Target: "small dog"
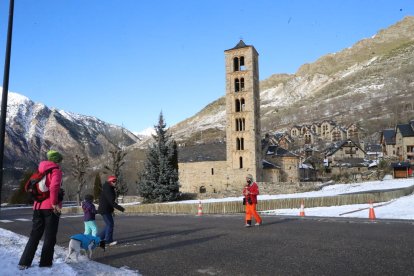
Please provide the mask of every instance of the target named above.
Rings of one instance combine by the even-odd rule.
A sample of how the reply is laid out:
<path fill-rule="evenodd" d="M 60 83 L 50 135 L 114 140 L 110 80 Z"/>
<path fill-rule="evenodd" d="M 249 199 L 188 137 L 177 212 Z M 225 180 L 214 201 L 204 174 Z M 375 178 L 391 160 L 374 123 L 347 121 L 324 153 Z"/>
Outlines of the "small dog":
<path fill-rule="evenodd" d="M 78 235 L 71 236 L 70 239 L 68 250 L 68 254 L 66 258 L 65 257 L 65 262 L 68 262 L 72 253 L 75 253 L 75 259 L 77 263 L 78 261 L 78 257 L 81 251 L 82 250 L 83 250 L 87 253 L 86 255 L 90 260 L 92 257 L 92 251 L 98 246 L 105 250 L 105 241 L 100 239 L 101 238 L 90 235 L 80 234 L 76 234 Z"/>

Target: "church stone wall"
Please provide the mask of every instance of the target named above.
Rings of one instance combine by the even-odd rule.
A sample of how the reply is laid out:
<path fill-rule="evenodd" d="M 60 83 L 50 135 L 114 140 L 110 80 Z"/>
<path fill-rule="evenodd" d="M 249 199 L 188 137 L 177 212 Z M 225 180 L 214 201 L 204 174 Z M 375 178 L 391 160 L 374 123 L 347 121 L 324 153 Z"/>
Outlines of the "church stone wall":
<path fill-rule="evenodd" d="M 226 161 L 206 161 L 200 162 L 179 163 L 179 167 L 180 191 L 188 193 L 200 193 L 200 188 L 204 187 L 206 192 L 210 193 L 214 193 L 218 190 L 222 190 L 229 185 L 228 181 L 229 181 L 227 174 L 227 165 Z"/>

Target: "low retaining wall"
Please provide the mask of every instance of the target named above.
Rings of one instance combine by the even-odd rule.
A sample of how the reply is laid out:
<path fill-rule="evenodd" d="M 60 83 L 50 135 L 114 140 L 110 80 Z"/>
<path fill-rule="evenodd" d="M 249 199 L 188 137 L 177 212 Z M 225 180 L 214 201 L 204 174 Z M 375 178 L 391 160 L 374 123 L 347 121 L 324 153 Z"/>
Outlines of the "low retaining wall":
<path fill-rule="evenodd" d="M 375 202 L 383 202 L 411 194 L 414 190 L 414 186 L 404 188 L 389 190 L 370 191 L 357 193 L 323 197 L 294 198 L 259 200 L 257 207 L 258 211 L 299 208 L 303 199 L 305 207 L 312 207 L 335 206 L 355 204 L 366 204 L 370 201 Z M 198 210 L 198 203 L 189 204 L 179 203 L 168 204 L 166 203 L 158 203 L 154 204 L 143 204 L 128 206 L 125 207 L 127 213 L 158 213 L 181 214 L 197 214 Z M 202 203 L 202 210 L 203 214 L 220 214 L 243 213 L 244 207 L 241 201 L 217 202 L 210 202 Z M 67 207 L 62 209 L 62 213 L 82 213 L 81 207 Z"/>

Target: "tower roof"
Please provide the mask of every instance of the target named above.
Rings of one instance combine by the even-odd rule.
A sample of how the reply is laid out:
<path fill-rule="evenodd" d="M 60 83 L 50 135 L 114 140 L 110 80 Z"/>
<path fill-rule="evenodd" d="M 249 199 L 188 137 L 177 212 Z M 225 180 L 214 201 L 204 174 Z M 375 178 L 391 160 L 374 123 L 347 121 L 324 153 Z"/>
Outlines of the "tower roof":
<path fill-rule="evenodd" d="M 248 47 L 252 47 L 256 52 L 257 54 L 257 52 L 253 46 L 251 45 L 246 45 L 243 40 L 240 40 L 235 47 L 225 50 L 225 52 L 227 51 L 243 48 Z"/>

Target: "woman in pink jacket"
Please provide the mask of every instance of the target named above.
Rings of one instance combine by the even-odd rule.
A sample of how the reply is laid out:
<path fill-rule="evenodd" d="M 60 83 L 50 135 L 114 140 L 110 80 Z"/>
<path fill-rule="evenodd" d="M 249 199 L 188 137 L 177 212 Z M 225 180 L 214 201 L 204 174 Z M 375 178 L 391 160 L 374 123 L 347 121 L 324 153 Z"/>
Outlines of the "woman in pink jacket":
<path fill-rule="evenodd" d="M 34 200 L 33 207 L 33 222 L 30 236 L 19 262 L 19 269 L 28 269 L 31 265 L 40 240 L 45 233 L 39 266 L 42 267 L 51 267 L 53 263 L 54 245 L 55 247 L 61 207 L 62 209 L 62 199 L 59 198 L 59 192 L 62 180 L 62 172 L 58 164 L 62 161 L 63 157 L 59 152 L 52 150 L 47 152 L 47 160 L 40 162 L 38 169 L 40 173 L 50 170 L 46 177 L 46 185 L 49 189 L 49 197 L 40 202 Z"/>
<path fill-rule="evenodd" d="M 245 220 L 246 223 L 245 226 L 250 228 L 252 220 L 252 216 L 254 216 L 256 223 L 255 225 L 258 226 L 262 224 L 262 220 L 256 210 L 257 200 L 257 196 L 259 193 L 259 189 L 257 183 L 253 181 L 253 177 L 250 173 L 246 177 L 246 181 L 247 183 L 243 190 L 244 199 L 245 205 L 245 213 L 246 211 Z"/>

